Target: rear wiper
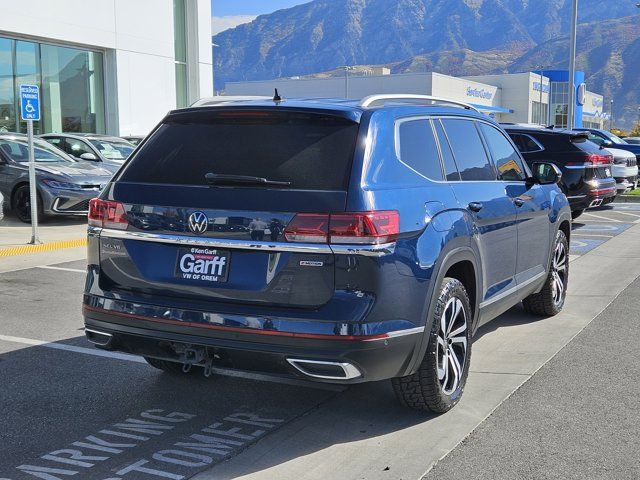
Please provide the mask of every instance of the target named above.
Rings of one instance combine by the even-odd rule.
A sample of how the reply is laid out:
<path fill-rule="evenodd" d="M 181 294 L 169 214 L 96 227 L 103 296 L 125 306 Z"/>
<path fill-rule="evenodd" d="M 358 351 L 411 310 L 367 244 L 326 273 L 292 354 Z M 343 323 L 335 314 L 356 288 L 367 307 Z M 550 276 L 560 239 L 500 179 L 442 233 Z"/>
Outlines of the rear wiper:
<path fill-rule="evenodd" d="M 208 173 L 204 175 L 207 183 L 211 185 L 256 185 L 279 186 L 290 186 L 292 182 L 284 181 L 271 180 L 263 177 L 252 176 L 232 175 Z"/>

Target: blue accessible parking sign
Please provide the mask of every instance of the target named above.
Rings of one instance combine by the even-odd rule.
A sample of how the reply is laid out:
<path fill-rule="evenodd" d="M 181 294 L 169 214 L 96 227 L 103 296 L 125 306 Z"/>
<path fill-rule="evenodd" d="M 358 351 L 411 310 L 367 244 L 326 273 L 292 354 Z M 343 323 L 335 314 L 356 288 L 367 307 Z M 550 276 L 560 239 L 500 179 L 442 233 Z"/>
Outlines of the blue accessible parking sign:
<path fill-rule="evenodd" d="M 40 104 L 39 87 L 36 85 L 26 85 L 20 85 L 20 87 L 21 118 L 26 121 L 29 120 L 36 121 L 40 121 Z"/>

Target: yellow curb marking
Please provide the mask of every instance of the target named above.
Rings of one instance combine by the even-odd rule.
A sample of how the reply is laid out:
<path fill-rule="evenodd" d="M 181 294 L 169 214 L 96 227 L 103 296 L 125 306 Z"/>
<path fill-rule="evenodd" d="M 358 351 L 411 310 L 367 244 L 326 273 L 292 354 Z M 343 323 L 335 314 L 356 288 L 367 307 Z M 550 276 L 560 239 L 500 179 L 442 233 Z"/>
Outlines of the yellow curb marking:
<path fill-rule="evenodd" d="M 36 245 L 28 245 L 5 248 L 0 248 L 0 258 L 5 257 L 22 255 L 34 253 L 45 252 L 69 248 L 83 247 L 87 245 L 87 238 L 80 238 L 82 239 L 65 240 Z"/>

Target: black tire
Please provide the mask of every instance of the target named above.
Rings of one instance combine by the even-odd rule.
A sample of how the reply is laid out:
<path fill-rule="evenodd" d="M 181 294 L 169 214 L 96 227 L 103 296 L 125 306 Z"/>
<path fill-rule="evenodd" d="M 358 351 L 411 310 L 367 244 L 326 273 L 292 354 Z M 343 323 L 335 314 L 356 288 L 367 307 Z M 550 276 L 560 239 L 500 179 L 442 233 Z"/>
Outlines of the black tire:
<path fill-rule="evenodd" d="M 31 223 L 30 198 L 30 190 L 29 186 L 25 184 L 17 188 L 13 195 L 11 204 L 16 215 L 19 220 L 25 223 Z M 38 222 L 41 222 L 43 218 L 43 205 L 39 193 L 37 196 L 37 202 Z"/>
<path fill-rule="evenodd" d="M 559 313 L 563 308 L 566 297 L 569 275 L 569 244 L 566 236 L 563 231 L 559 230 L 556 235 L 552 257 L 547 278 L 543 288 L 539 293 L 532 294 L 523 300 L 524 309 L 528 312 L 536 315 L 545 316 L 553 316 Z M 561 262 L 557 259 L 558 249 L 563 249 L 563 261 Z M 562 282 L 562 289 L 559 293 L 557 290 L 558 286 L 557 282 L 559 278 Z"/>
<path fill-rule="evenodd" d="M 432 318 L 429 336 L 429 341 L 425 355 L 418 369 L 414 374 L 404 377 L 392 378 L 392 384 L 397 398 L 403 405 L 414 409 L 439 413 L 447 412 L 457 404 L 463 392 L 468 374 L 471 352 L 471 326 L 472 316 L 469 298 L 463 284 L 455 278 L 444 278 Z M 443 318 L 450 313 L 453 315 L 450 332 L 454 333 L 463 327 L 461 321 L 465 321 L 465 330 L 453 336 L 454 342 L 442 331 Z M 452 357 L 448 357 L 449 350 L 441 347 L 444 343 L 450 346 Z M 449 373 L 454 375 L 457 371 L 457 383 L 454 382 L 455 378 L 449 379 Z M 451 308 L 459 308 L 458 317 Z M 464 339 L 464 352 L 461 356 L 462 351 L 462 339 Z M 463 366 L 459 366 L 461 357 Z M 461 313 L 465 318 L 460 318 Z"/>
<path fill-rule="evenodd" d="M 582 210 L 573 210 L 571 213 L 573 221 L 574 220 L 580 216 L 584 211 L 584 209 L 580 209 Z"/>
<path fill-rule="evenodd" d="M 189 375 L 193 374 L 197 372 L 202 372 L 202 367 L 193 366 L 188 372 L 183 372 L 183 364 L 181 363 L 163 360 L 158 359 L 150 357 L 143 357 L 147 363 L 155 368 L 171 374 L 178 375 Z"/>

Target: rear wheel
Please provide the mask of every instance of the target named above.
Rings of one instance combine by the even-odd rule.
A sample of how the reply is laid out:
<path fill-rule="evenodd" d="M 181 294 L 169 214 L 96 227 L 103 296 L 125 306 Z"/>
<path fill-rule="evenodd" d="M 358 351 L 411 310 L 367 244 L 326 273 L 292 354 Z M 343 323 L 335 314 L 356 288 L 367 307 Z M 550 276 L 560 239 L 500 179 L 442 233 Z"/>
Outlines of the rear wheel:
<path fill-rule="evenodd" d="M 411 375 L 392 379 L 393 388 L 398 399 L 403 405 L 416 409 L 443 413 L 451 409 L 460 399 L 467 379 L 471 349 L 471 308 L 467 293 L 461 282 L 452 278 L 445 278 L 436 305 L 426 353 L 416 373 Z"/>
<path fill-rule="evenodd" d="M 30 189 L 28 185 L 21 185 L 14 193 L 12 203 L 13 208 L 19 220 L 25 223 L 31 223 L 31 206 Z M 41 199 L 38 194 L 37 199 L 37 203 L 38 221 L 40 222 L 43 217 L 43 208 Z"/>
<path fill-rule="evenodd" d="M 572 218 L 573 219 L 575 220 L 577 218 L 584 212 L 584 209 L 580 209 L 582 210 L 574 210 L 571 212 Z"/>
<path fill-rule="evenodd" d="M 201 367 L 192 366 L 189 370 L 185 372 L 183 368 L 184 365 L 181 363 L 163 360 L 158 359 L 150 357 L 144 357 L 145 361 L 150 365 L 159 370 L 176 375 L 187 375 L 195 373 L 201 371 Z"/>
<path fill-rule="evenodd" d="M 563 231 L 559 230 L 556 235 L 556 239 L 549 273 L 543 288 L 539 293 L 532 294 L 523 300 L 523 305 L 526 311 L 537 315 L 548 316 L 552 316 L 557 314 L 562 310 L 565 300 L 567 291 L 569 270 L 569 244 L 566 236 Z"/>

